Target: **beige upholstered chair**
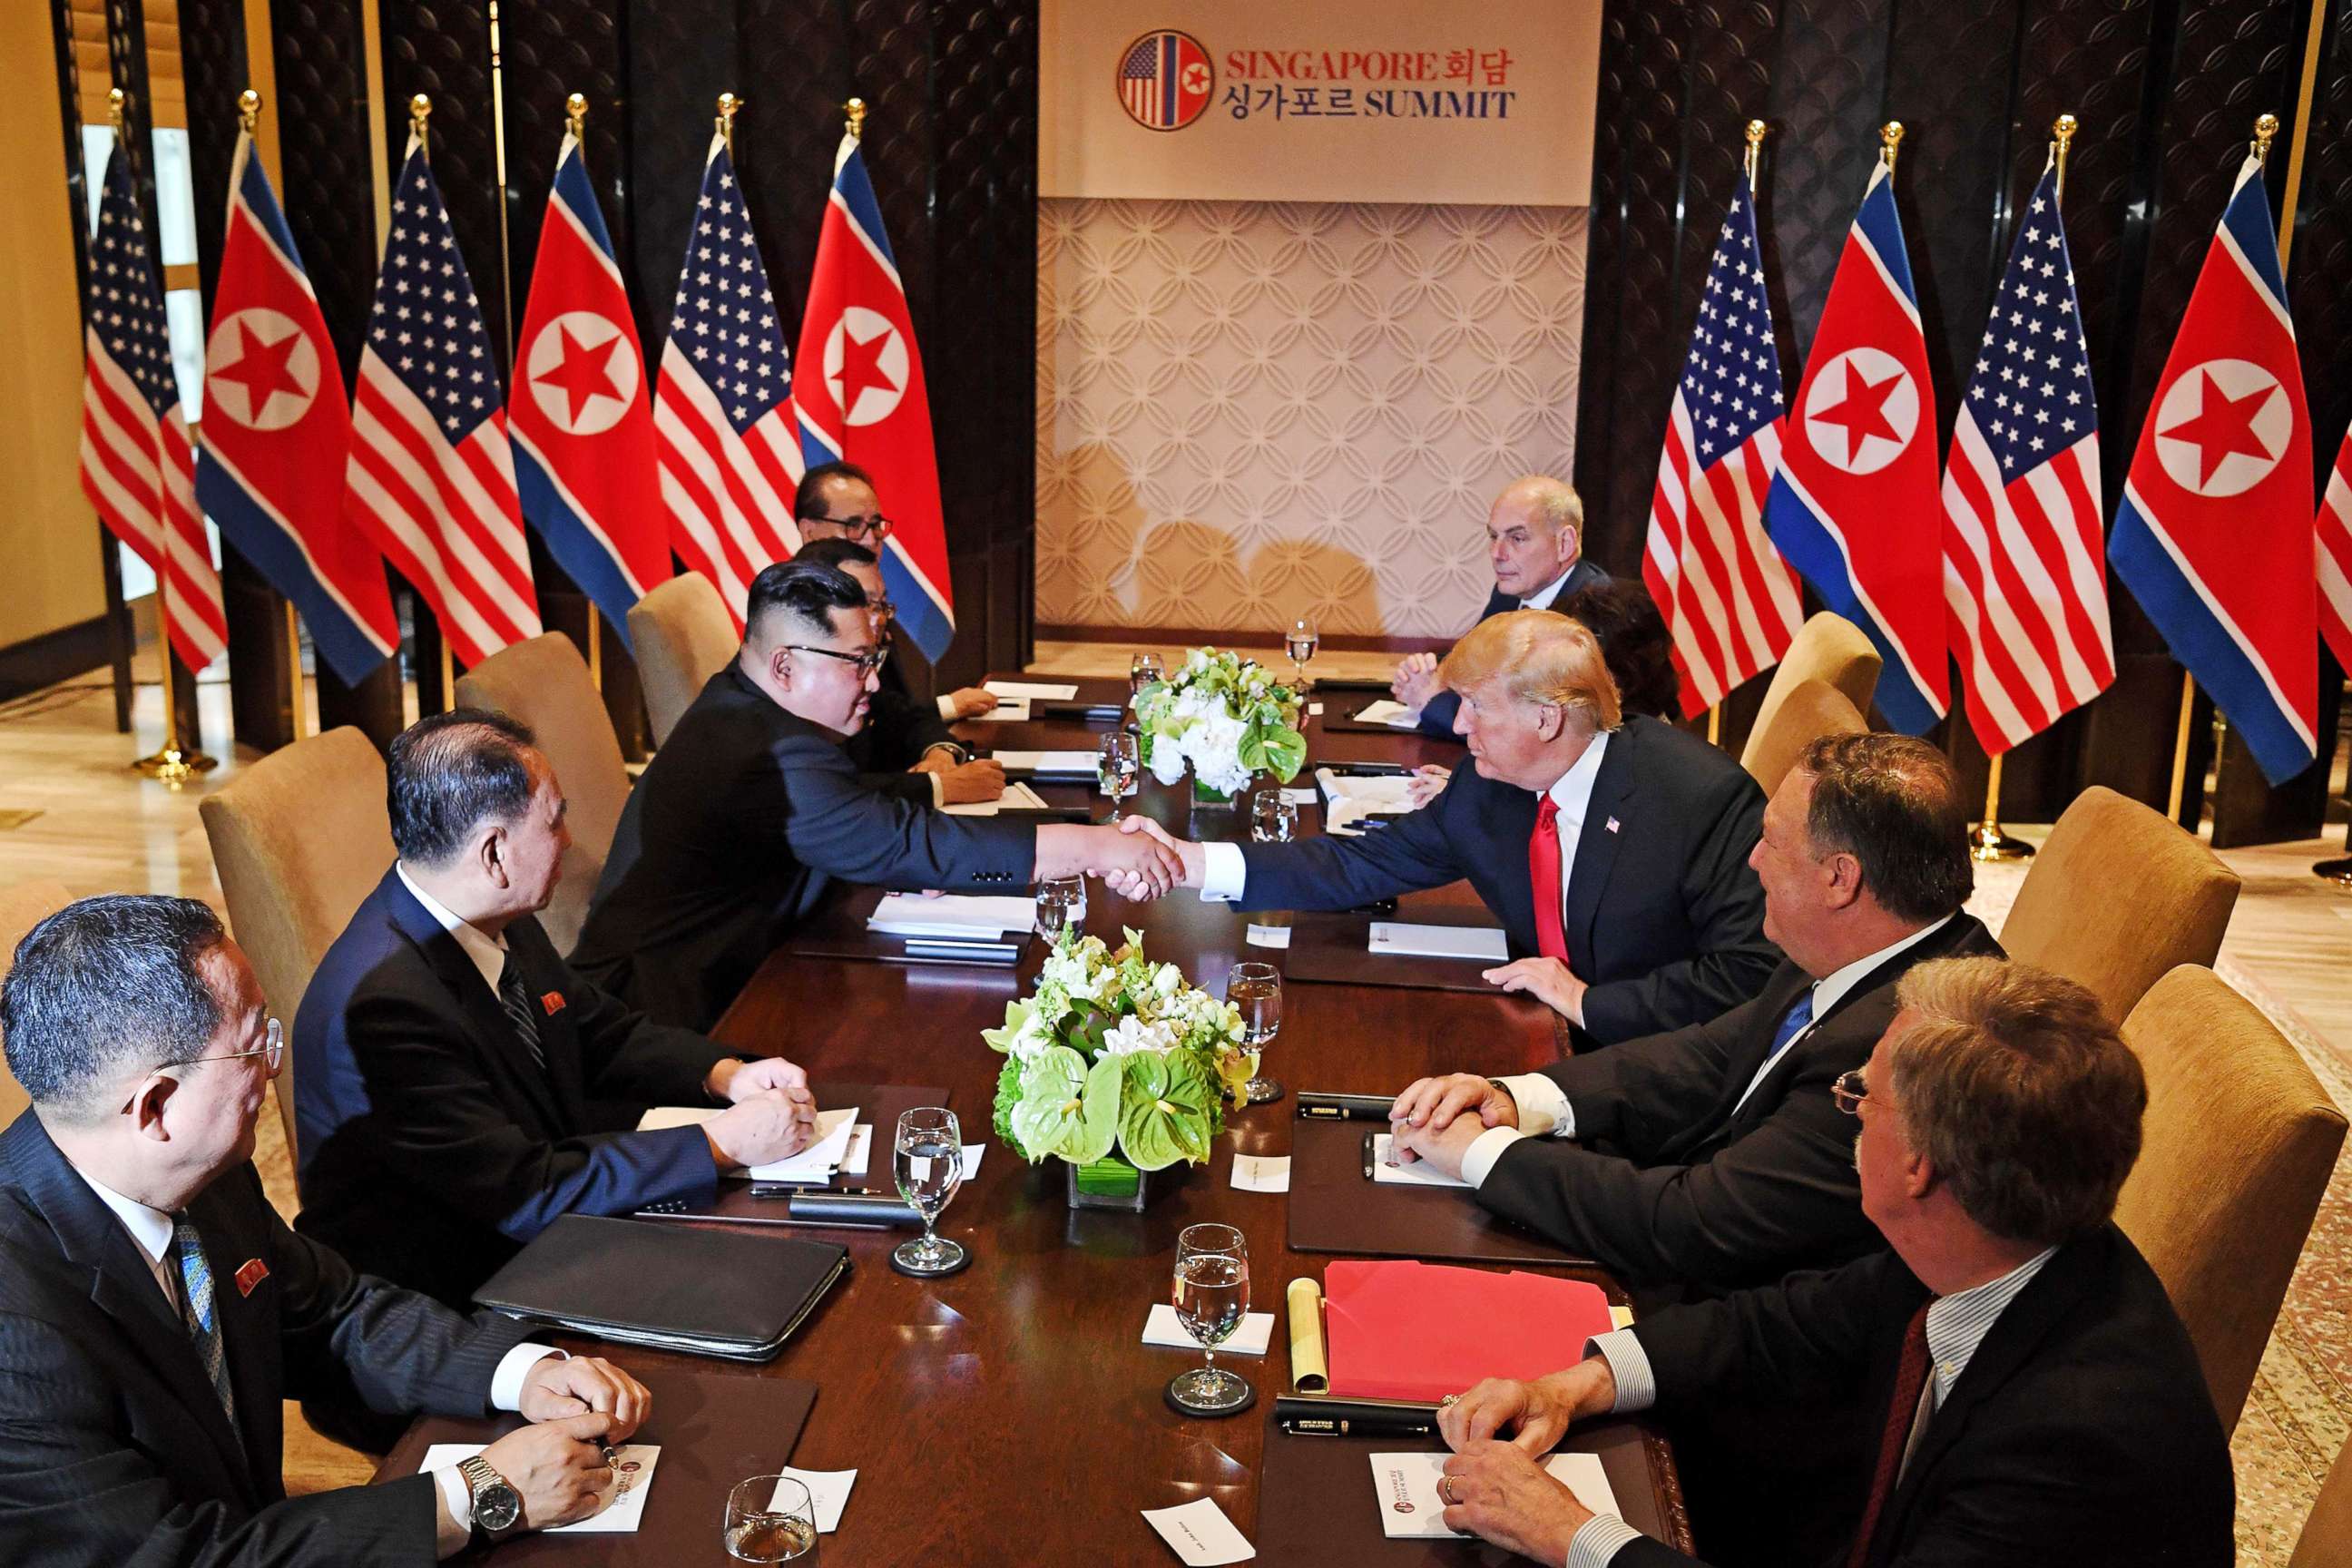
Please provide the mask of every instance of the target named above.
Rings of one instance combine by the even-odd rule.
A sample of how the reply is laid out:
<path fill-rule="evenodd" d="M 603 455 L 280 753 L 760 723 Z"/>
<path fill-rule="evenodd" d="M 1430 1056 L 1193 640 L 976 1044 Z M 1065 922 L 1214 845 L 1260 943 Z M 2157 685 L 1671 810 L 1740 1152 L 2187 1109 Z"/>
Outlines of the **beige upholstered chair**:
<path fill-rule="evenodd" d="M 2352 1440 L 2347 1442 L 2324 1480 L 2287 1568 L 2339 1568 L 2352 1561 Z"/>
<path fill-rule="evenodd" d="M 1822 679 L 1809 679 L 1797 683 L 1776 708 L 1769 726 L 1751 730 L 1741 755 L 1741 764 L 1769 795 L 1773 793 L 1810 743 L 1826 734 L 1864 733 L 1869 727 L 1862 712 L 1837 688 Z"/>
<path fill-rule="evenodd" d="M 2158 978 L 2179 965 L 2213 963 L 2240 889 L 2240 880 L 2203 843 L 2158 814 L 2104 786 L 2091 786 L 2063 812 L 2020 888 L 2000 937 L 2009 955 L 2054 971 L 2092 989 L 2117 1021 L 2128 1016 Z"/>
<path fill-rule="evenodd" d="M 298 742 L 245 767 L 235 780 L 202 800 L 199 807 L 227 905 L 232 932 L 253 963 L 271 1011 L 290 1028 L 316 965 L 394 858 L 386 803 L 386 770 L 372 742 L 348 725 Z M 293 1063 L 290 1053 L 276 1088 L 289 1152 L 295 1148 Z"/>
<path fill-rule="evenodd" d="M 1883 660 L 1864 633 L 1851 622 L 1831 612 L 1822 612 L 1811 616 L 1800 629 L 1774 671 L 1749 733 L 1758 734 L 1769 731 L 1780 710 L 1798 686 L 1808 680 L 1821 680 L 1838 689 L 1860 714 L 1867 716 Z"/>
<path fill-rule="evenodd" d="M 61 881 L 27 882 L 0 890 L 0 980 L 5 980 L 18 942 L 38 922 L 73 900 L 73 895 Z M 14 1121 L 31 1102 L 0 1058 L 0 1128 Z"/>
<path fill-rule="evenodd" d="M 462 676 L 456 686 L 459 703 L 497 710 L 520 721 L 533 731 L 567 800 L 567 819 L 572 837 L 551 901 L 540 919 L 559 952 L 567 952 L 575 944 L 631 787 L 619 742 L 583 657 L 566 636 L 552 632 L 504 648 Z"/>
<path fill-rule="evenodd" d="M 741 643 L 732 617 L 716 588 L 698 573 L 687 572 L 653 589 L 627 612 L 629 632 L 646 700 L 653 743 L 658 748 L 712 675 L 736 656 Z"/>
<path fill-rule="evenodd" d="M 2142 1060 L 2150 1093 L 2141 1157 L 2123 1190 L 2115 1218 L 2151 1263 L 2189 1330 L 2225 1431 L 2236 1424 L 2346 1133 L 2347 1122 L 2294 1048 L 2258 1010 L 2206 967 L 2183 964 L 2158 980 L 2122 1024 L 2122 1034 Z"/>

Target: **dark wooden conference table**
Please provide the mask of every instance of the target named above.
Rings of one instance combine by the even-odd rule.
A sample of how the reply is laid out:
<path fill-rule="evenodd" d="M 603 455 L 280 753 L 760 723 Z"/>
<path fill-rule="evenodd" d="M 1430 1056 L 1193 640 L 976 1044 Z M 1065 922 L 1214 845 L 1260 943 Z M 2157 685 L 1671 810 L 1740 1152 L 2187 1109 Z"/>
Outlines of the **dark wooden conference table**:
<path fill-rule="evenodd" d="M 747 1054 L 790 1056 L 821 1082 L 947 1086 L 966 1142 L 987 1143 L 981 1169 L 945 1212 L 939 1229 L 974 1252 L 961 1275 L 925 1282 L 892 1272 L 886 1254 L 911 1232 L 784 1228 L 772 1234 L 843 1242 L 853 1268 L 775 1362 L 753 1369 L 616 1346 L 604 1353 L 643 1373 L 668 1367 L 808 1380 L 821 1390 L 795 1445 L 769 1464 L 859 1472 L 840 1528 L 821 1543 L 826 1563 L 1087 1565 L 1176 1561 L 1138 1513 L 1210 1497 L 1254 1543 L 1267 1509 L 1308 1507 L 1372 1515 L 1371 1476 L 1352 1482 L 1363 1494 L 1293 1500 L 1260 1496 L 1267 1445 L 1335 1441 L 1268 1433 L 1267 1410 L 1289 1377 L 1284 1290 L 1295 1278 L 1320 1278 L 1328 1256 L 1288 1249 L 1284 1195 L 1233 1188 L 1233 1155 L 1290 1153 L 1297 1089 L 1388 1094 L 1433 1071 L 1523 1072 L 1558 1059 L 1568 1047 L 1557 1016 L 1534 1001 L 1497 994 L 1293 982 L 1264 1068 L 1294 1093 L 1233 1113 L 1211 1159 L 1141 1215 L 1070 1209 L 1059 1162 L 1029 1167 L 990 1125 L 1000 1058 L 979 1037 L 1033 987 L 1041 949 L 1034 941 L 1019 967 L 932 966 L 777 950 L 713 1032 Z M 1177 1232 L 1204 1219 L 1242 1229 L 1252 1251 L 1253 1309 L 1276 1314 L 1268 1354 L 1218 1356 L 1256 1385 L 1258 1406 L 1224 1420 L 1184 1419 L 1161 1402 L 1162 1386 L 1200 1354 L 1139 1343 L 1147 1310 L 1169 1298 Z M 1126 902 L 1090 880 L 1087 929 L 1117 945 L 1122 925 L 1143 931 L 1147 952 L 1218 994 L 1233 963 L 1286 954 L 1245 943 L 1249 917 L 1181 889 L 1150 905 Z M 1347 760 L 1467 765 L 1460 747 L 1415 736 L 1332 732 L 1308 719 L 1309 764 Z M 1093 749 L 1109 726 L 1053 721 L 966 724 L 961 732 L 991 749 Z M 1643 1446 L 1657 1519 L 1686 1545 L 1679 1490 L 1665 1444 L 1651 1436 Z M 1190 785 L 1164 789 L 1146 774 L 1137 807 L 1185 834 Z M 725 1563 L 716 1510 L 705 1525 L 651 1561 Z M 1440 1542 L 1400 1562 L 1516 1562 L 1489 1547 Z M 564 1544 L 567 1560 L 601 1562 L 630 1537 L 580 1537 Z M 1108 806 L 1091 787 L 1039 784 L 1052 805 Z M 867 1184 L 888 1187 L 887 1129 L 877 1127 Z M 1082 700 L 1126 700 L 1125 682 L 1079 682 Z M 1413 905 L 1476 902 L 1460 887 L 1407 900 Z M 1334 715 L 1365 701 L 1363 693 L 1319 696 Z M 1318 831 L 1318 809 L 1301 807 L 1300 832 Z M 1227 830 L 1246 837 L 1245 809 Z"/>

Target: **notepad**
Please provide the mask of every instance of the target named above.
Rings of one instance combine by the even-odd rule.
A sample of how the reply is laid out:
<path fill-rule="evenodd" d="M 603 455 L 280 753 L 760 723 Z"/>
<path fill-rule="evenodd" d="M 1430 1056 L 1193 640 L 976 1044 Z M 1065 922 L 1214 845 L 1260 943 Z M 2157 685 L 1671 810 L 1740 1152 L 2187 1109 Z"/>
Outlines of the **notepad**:
<path fill-rule="evenodd" d="M 1391 1163 L 1394 1156 L 1391 1135 L 1379 1132 L 1373 1139 L 1373 1178 L 1376 1184 L 1459 1188 L 1468 1188 L 1473 1184 L 1464 1178 L 1446 1175 L 1423 1160 L 1403 1164 Z"/>
<path fill-rule="evenodd" d="M 567 1525 L 550 1528 L 545 1533 L 596 1533 L 635 1532 L 639 1528 L 660 1451 L 659 1446 L 630 1444 L 614 1449 L 617 1486 L 611 1502 L 596 1514 Z M 482 1453 L 487 1444 L 436 1444 L 428 1447 L 419 1465 L 420 1472 L 444 1468 Z"/>
<path fill-rule="evenodd" d="M 1499 928 L 1437 926 L 1398 921 L 1374 921 L 1370 924 L 1368 951 L 1375 955 L 1465 959 L 1500 964 L 1507 960 L 1507 934 Z"/>
<path fill-rule="evenodd" d="M 1315 776 L 1326 803 L 1325 830 L 1344 837 L 1360 833 L 1360 820 L 1370 813 L 1399 814 L 1414 810 L 1410 795 L 1411 774 L 1369 775 L 1339 774 L 1328 767 L 1318 768 Z"/>
<path fill-rule="evenodd" d="M 1076 698 L 1078 689 L 1076 683 L 1032 682 L 1000 679 L 990 679 L 983 682 L 983 689 L 1002 699 L 1068 700 Z"/>
<path fill-rule="evenodd" d="M 1034 901 L 1020 896 L 950 894 L 930 898 L 895 892 L 885 895 L 866 922 L 869 931 L 903 937 L 997 938 L 1012 932 L 1026 932 L 1034 922 Z"/>
<path fill-rule="evenodd" d="M 949 805 L 941 808 L 945 814 L 954 816 L 990 817 L 1004 812 L 1040 811 L 1052 809 L 1051 805 L 1034 793 L 1024 781 L 1013 780 L 1007 784 L 1001 797 L 995 800 Z"/>
<path fill-rule="evenodd" d="M 1368 724 L 1379 724 L 1402 730 L 1416 729 L 1421 721 L 1421 710 L 1408 707 L 1391 699 L 1378 699 L 1360 709 L 1354 715 L 1356 721 Z"/>
<path fill-rule="evenodd" d="M 1499 1271 L 1402 1260 L 1336 1259 L 1326 1266 L 1324 1282 L 1331 1393 L 1335 1396 L 1434 1402 L 1487 1377 L 1531 1379 L 1578 1362 L 1587 1340 L 1612 1328 L 1606 1293 L 1589 1283 L 1524 1270 Z"/>
<path fill-rule="evenodd" d="M 1098 757 L 1096 752 L 1078 750 L 1026 751 L 999 749 L 991 752 L 993 759 L 1009 771 L 1025 772 L 1045 778 L 1096 779 L 1098 770 Z"/>
<path fill-rule="evenodd" d="M 1460 1539 L 1442 1522 L 1445 1503 L 1437 1491 L 1448 1455 L 1443 1452 L 1373 1453 L 1370 1457 L 1385 1537 L 1395 1539 Z M 1591 1453 L 1555 1453 L 1543 1461 L 1545 1471 L 1569 1488 L 1581 1504 L 1592 1512 L 1619 1516 L 1618 1504 L 1598 1456 Z"/>

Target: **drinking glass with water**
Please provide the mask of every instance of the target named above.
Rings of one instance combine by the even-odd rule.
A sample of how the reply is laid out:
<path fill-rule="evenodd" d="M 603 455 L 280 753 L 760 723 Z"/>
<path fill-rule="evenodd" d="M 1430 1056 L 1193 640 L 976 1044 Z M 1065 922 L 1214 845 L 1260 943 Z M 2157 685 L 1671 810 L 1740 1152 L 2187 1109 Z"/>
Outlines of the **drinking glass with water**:
<path fill-rule="evenodd" d="M 1204 1365 L 1179 1375 L 1168 1385 L 1167 1397 L 1181 1409 L 1199 1415 L 1227 1415 L 1246 1407 L 1255 1397 L 1248 1381 L 1213 1363 L 1213 1349 L 1239 1329 L 1251 1302 L 1249 1260 L 1245 1239 L 1236 1228 L 1220 1224 L 1195 1224 L 1180 1233 L 1173 1276 L 1172 1304 L 1180 1324 L 1204 1351 Z"/>
<path fill-rule="evenodd" d="M 968 1250 L 957 1242 L 935 1236 L 936 1222 L 962 1184 L 963 1147 L 956 1114 L 944 1108 L 915 1108 L 903 1112 L 897 1126 L 893 1154 L 893 1177 L 900 1197 L 917 1211 L 924 1225 L 923 1237 L 902 1244 L 891 1253 L 894 1268 L 919 1277 L 957 1272 L 969 1262 Z"/>
<path fill-rule="evenodd" d="M 814 1500 L 805 1484 L 789 1476 L 771 1474 L 751 1477 L 735 1485 L 729 1498 L 724 1516 L 723 1539 L 728 1554 L 738 1562 L 761 1564 L 793 1563 L 812 1568 L 817 1563 L 819 1531 Z"/>

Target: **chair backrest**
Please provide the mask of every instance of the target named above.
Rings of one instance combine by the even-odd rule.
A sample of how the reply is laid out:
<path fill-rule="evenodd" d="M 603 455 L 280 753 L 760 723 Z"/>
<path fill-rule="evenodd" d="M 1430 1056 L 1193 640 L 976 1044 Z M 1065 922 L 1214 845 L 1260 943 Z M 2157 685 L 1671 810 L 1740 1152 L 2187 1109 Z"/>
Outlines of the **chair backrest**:
<path fill-rule="evenodd" d="M 1853 623 L 1826 610 L 1811 616 L 1798 631 L 1773 673 L 1752 726 L 1751 734 L 1767 731 L 1793 690 L 1806 680 L 1822 680 L 1840 690 L 1860 714 L 1867 715 L 1883 661 L 1866 635 Z"/>
<path fill-rule="evenodd" d="M 653 743 L 659 747 L 712 675 L 735 657 L 741 644 L 733 619 L 717 589 L 698 572 L 687 572 L 653 589 L 627 612 L 629 633 L 646 696 Z"/>
<path fill-rule="evenodd" d="M 386 803 L 386 770 L 371 740 L 348 725 L 297 742 L 245 767 L 237 778 L 204 798 L 199 808 L 226 900 L 232 932 L 253 963 L 271 1011 L 290 1027 L 317 964 L 394 858 Z M 290 1053 L 276 1087 L 289 1152 L 295 1148 L 293 1063 Z"/>
<path fill-rule="evenodd" d="M 2180 964 L 2213 964 L 2238 894 L 2241 880 L 2202 842 L 2153 810 L 2103 786 L 2091 786 L 2063 812 L 2023 880 L 2000 937 L 2010 956 L 2050 969 L 2086 986 L 2098 995 L 2113 1019 L 2125 1019 L 2158 978 Z"/>
<path fill-rule="evenodd" d="M 551 633 L 509 646 L 467 672 L 456 684 L 459 703 L 498 710 L 531 728 L 565 797 L 572 838 L 551 903 L 539 918 L 559 952 L 568 952 L 575 942 L 607 857 L 631 785 L 617 736 L 581 653 L 564 634 Z"/>
<path fill-rule="evenodd" d="M 0 980 L 4 980 L 13 964 L 14 952 L 21 940 L 38 922 L 73 900 L 73 895 L 62 881 L 26 882 L 0 890 Z M 0 1058 L 0 1127 L 4 1127 L 29 1106 L 30 1099 L 7 1069 L 4 1058 Z"/>
<path fill-rule="evenodd" d="M 1741 755 L 1741 764 L 1769 796 L 1775 791 L 1806 748 L 1816 739 L 1828 734 L 1864 733 L 1869 727 L 1861 711 L 1837 688 L 1820 679 L 1798 682 L 1774 711 L 1769 725 L 1751 730 Z"/>
<path fill-rule="evenodd" d="M 2149 1090 L 2141 1156 L 2122 1191 L 2115 1218 L 2158 1273 L 2189 1332 L 2225 1431 L 2236 1424 L 2346 1134 L 2347 1121 L 2290 1042 L 2252 1005 L 2206 967 L 2184 964 L 2158 979 L 2122 1024 L 2122 1034 L 2142 1061 Z"/>
<path fill-rule="evenodd" d="M 2339 1568 L 2352 1561 L 2352 1440 L 2347 1441 L 2321 1486 L 2287 1568 Z"/>

